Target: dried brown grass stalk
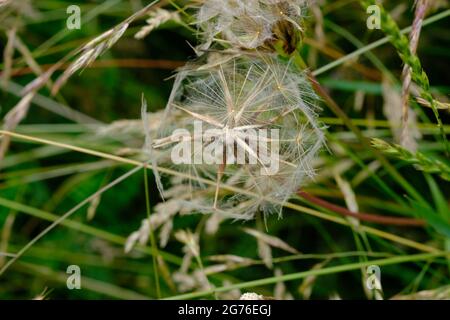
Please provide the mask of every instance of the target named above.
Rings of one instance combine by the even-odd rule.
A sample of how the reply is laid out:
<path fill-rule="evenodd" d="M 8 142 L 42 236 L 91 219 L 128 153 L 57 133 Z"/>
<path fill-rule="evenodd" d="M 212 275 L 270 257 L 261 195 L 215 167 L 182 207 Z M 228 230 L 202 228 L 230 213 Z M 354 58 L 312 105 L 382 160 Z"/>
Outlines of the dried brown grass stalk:
<path fill-rule="evenodd" d="M 56 81 L 52 89 L 52 94 L 55 95 L 70 77 L 78 71 L 87 67 L 106 51 L 112 47 L 124 34 L 132 22 L 148 13 L 159 0 L 155 0 L 114 27 L 110 29 L 78 48 L 71 52 L 55 64 L 41 76 L 37 78 L 25 87 L 24 92 L 36 91 L 43 87 L 51 78 L 55 71 L 59 69 L 63 65 L 75 57 L 75 59 L 59 78 Z"/>
<path fill-rule="evenodd" d="M 9 111 L 5 117 L 4 120 L 3 130 L 10 131 L 14 130 L 23 118 L 25 118 L 32 100 L 35 96 L 35 92 L 33 91 L 23 97 L 14 108 Z M 8 149 L 10 142 L 10 136 L 4 136 L 2 138 L 0 144 L 0 164 L 3 159 L 5 154 Z"/>
<path fill-rule="evenodd" d="M 4 63 L 4 70 L 2 74 L 1 84 L 4 89 L 8 84 L 11 75 L 13 62 L 14 48 L 14 44 L 16 36 L 17 31 L 18 30 L 14 27 L 7 31 L 7 43 L 3 53 Z"/>
<path fill-rule="evenodd" d="M 159 0 L 156 0 L 151 3 L 122 22 L 69 54 L 61 60 L 55 64 L 48 70 L 26 86 L 23 91 L 23 97 L 13 109 L 5 116 L 3 129 L 7 131 L 12 131 L 26 116 L 32 100 L 39 89 L 46 85 L 51 84 L 51 78 L 54 72 L 60 68 L 69 60 L 73 57 L 77 57 L 56 81 L 52 88 L 52 93 L 56 94 L 68 79 L 77 71 L 86 67 L 107 50 L 111 48 L 123 35 L 133 21 L 148 13 Z M 8 32 L 8 43 L 4 52 L 5 64 L 5 69 L 2 76 L 4 85 L 7 85 L 12 69 L 12 57 L 15 46 L 23 55 L 31 70 L 40 74 L 40 68 L 31 57 L 22 42 L 16 42 L 16 30 L 13 26 Z M 0 146 L 0 161 L 2 160 L 9 146 L 10 136 L 3 136 Z"/>
<path fill-rule="evenodd" d="M 405 65 L 403 69 L 402 77 L 403 81 L 402 92 L 402 124 L 401 139 L 400 139 L 402 147 L 407 147 L 411 138 L 411 134 L 409 128 L 408 122 L 409 118 L 409 105 L 410 89 L 412 78 L 411 68 L 409 65 Z M 413 55 L 417 50 L 419 40 L 423 22 L 425 16 L 429 5 L 429 0 L 416 0 L 415 4 L 416 8 L 415 12 L 415 16 L 412 27 L 412 30 L 410 34 L 410 49 Z"/>
<path fill-rule="evenodd" d="M 423 220 L 419 219 L 405 218 L 399 217 L 383 216 L 370 213 L 357 212 L 353 212 L 347 209 L 328 202 L 320 198 L 314 196 L 304 191 L 299 191 L 298 195 L 308 201 L 314 204 L 344 216 L 357 218 L 362 221 L 371 222 L 379 224 L 389 225 L 408 226 L 412 226 L 423 227 L 427 223 Z"/>

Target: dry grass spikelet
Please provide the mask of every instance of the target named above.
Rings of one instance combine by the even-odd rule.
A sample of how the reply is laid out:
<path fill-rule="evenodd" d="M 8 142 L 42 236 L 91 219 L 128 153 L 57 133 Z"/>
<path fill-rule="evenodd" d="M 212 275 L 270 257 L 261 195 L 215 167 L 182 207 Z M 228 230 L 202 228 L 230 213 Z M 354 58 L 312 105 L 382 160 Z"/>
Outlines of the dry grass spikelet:
<path fill-rule="evenodd" d="M 144 38 L 161 25 L 167 22 L 172 20 L 180 23 L 181 19 L 178 12 L 172 12 L 158 7 L 155 11 L 149 13 L 149 17 L 146 21 L 147 25 L 141 28 L 139 32 L 135 34 L 135 39 L 142 39 Z"/>
<path fill-rule="evenodd" d="M 21 20 L 23 17 L 34 19 L 39 17 L 39 13 L 33 6 L 31 0 L 0 0 L 0 30 L 4 29 L 8 30 L 12 26 L 22 25 Z"/>

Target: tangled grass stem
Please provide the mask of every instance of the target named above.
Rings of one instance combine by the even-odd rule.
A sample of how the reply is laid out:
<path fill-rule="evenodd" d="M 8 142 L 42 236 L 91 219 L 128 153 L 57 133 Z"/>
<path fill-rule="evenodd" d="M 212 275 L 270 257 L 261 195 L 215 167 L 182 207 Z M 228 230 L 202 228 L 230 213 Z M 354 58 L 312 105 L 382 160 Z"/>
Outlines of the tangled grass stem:
<path fill-rule="evenodd" d="M 162 298 L 161 297 L 161 293 L 159 279 L 158 265 L 157 260 L 160 256 L 158 251 L 158 247 L 156 243 L 153 227 L 150 225 L 150 240 L 152 249 L 155 254 L 152 254 L 154 275 L 155 279 L 156 291 L 158 299 Z M 147 218 L 150 224 L 151 222 L 150 215 L 151 217 L 151 211 L 149 191 L 148 178 L 147 167 L 144 166 L 143 170 L 144 172 L 144 177 L 145 199 L 147 215 Z"/>
<path fill-rule="evenodd" d="M 396 217 L 383 216 L 371 213 L 353 212 L 344 208 L 328 202 L 320 198 L 314 196 L 304 191 L 299 191 L 298 195 L 308 201 L 319 206 L 327 209 L 337 213 L 344 216 L 353 217 L 358 219 L 362 221 L 373 222 L 379 224 L 388 225 L 409 226 L 413 226 L 422 227 L 426 225 L 425 221 L 420 219 L 416 219 Z"/>
<path fill-rule="evenodd" d="M 3 135 L 7 135 L 17 139 L 50 145 L 78 152 L 116 161 L 125 164 L 152 169 L 152 165 L 147 163 L 143 163 L 137 160 L 122 157 L 84 148 L 62 143 L 34 137 L 29 136 L 7 131 L 0 130 L 0 137 Z M 362 226 L 361 230 L 379 237 L 425 252 L 437 252 L 436 248 L 426 245 L 380 230 L 367 226 Z M 289 202 L 285 202 L 284 206 L 293 210 L 342 225 L 349 225 L 348 221 L 340 218 Z M 166 168 L 158 167 L 159 171 L 167 174 L 190 179 L 194 179 L 194 177 L 175 171 Z M 221 188 L 232 191 L 232 192 L 252 194 L 252 193 L 245 190 L 221 184 Z M 216 182 L 211 180 L 201 178 L 197 178 L 198 181 L 212 186 L 216 186 Z"/>
<path fill-rule="evenodd" d="M 356 270 L 372 265 L 384 266 L 419 261 L 426 261 L 442 257 L 450 256 L 448 252 L 434 252 L 432 253 L 397 256 L 384 259 L 370 260 L 342 265 L 338 265 L 325 268 L 311 270 L 294 273 L 251 281 L 216 288 L 214 292 L 224 292 L 236 289 L 251 288 L 276 283 L 281 281 L 285 282 L 303 279 L 309 276 L 318 276 Z M 200 298 L 211 294 L 211 291 L 202 291 L 198 292 L 194 292 L 165 298 L 168 300 L 176 300 Z"/>
<path fill-rule="evenodd" d="M 372 5 L 376 5 L 380 8 L 381 18 L 381 27 L 384 33 L 389 36 L 389 40 L 396 49 L 398 54 L 404 63 L 410 66 L 412 79 L 420 86 L 421 90 L 420 96 L 429 103 L 432 109 L 440 130 L 447 155 L 450 153 L 449 144 L 445 134 L 443 124 L 439 114 L 437 102 L 434 99 L 430 91 L 430 83 L 428 77 L 421 64 L 420 60 L 417 55 L 416 55 L 411 52 L 408 38 L 402 34 L 397 24 L 394 20 L 379 2 L 375 0 L 360 0 L 361 5 L 366 8 Z"/>
<path fill-rule="evenodd" d="M 334 100 L 320 84 L 311 71 L 307 69 L 307 66 L 297 49 L 291 56 L 296 66 L 301 70 L 306 70 L 309 79 L 317 95 L 321 97 L 325 103 L 336 116 L 341 119 L 344 124 L 352 131 L 360 142 L 365 146 L 370 146 L 370 140 L 364 136 L 360 129 L 356 126 L 339 105 Z M 386 169 L 396 180 L 412 197 L 423 203 L 426 201 L 423 198 L 407 180 L 402 177 L 399 173 L 377 149 L 370 148 L 374 155 L 382 164 Z"/>

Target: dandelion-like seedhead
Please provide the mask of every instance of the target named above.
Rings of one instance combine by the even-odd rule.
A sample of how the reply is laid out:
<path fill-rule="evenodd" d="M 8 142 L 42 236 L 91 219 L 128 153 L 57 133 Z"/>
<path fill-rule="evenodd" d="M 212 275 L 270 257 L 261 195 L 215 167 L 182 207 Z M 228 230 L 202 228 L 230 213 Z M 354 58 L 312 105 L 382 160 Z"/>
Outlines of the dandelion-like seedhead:
<path fill-rule="evenodd" d="M 259 209 L 265 213 L 279 212 L 282 203 L 288 199 L 302 184 L 307 178 L 311 178 L 314 174 L 311 162 L 323 144 L 324 138 L 316 116 L 318 98 L 314 93 L 304 73 L 292 69 L 290 63 L 281 62 L 272 56 L 264 55 L 245 55 L 222 60 L 217 64 L 210 62 L 207 67 L 190 67 L 181 71 L 177 78 L 173 93 L 166 109 L 166 114 L 157 138 L 152 141 L 158 164 L 164 162 L 195 177 L 212 180 L 249 191 L 257 196 L 243 194 L 233 195 L 222 189 L 209 187 L 197 182 L 193 179 L 188 182 L 192 190 L 204 189 L 212 193 L 208 200 L 200 210 L 211 212 L 211 208 L 220 212 L 230 214 L 234 217 L 251 218 Z M 192 161 L 186 163 L 173 163 L 174 155 L 181 151 L 176 148 L 183 143 L 188 144 L 187 153 L 182 156 Z M 215 150 L 214 158 L 220 162 L 208 162 L 203 152 L 209 148 Z M 276 164 L 263 158 L 263 154 L 276 155 Z M 246 162 L 230 162 L 229 155 L 236 160 L 242 154 Z M 202 132 L 196 130 L 201 123 Z M 261 137 L 261 132 L 267 133 Z"/>
<path fill-rule="evenodd" d="M 216 38 L 220 36 L 234 47 L 238 47 L 248 49 L 253 49 L 261 47 L 274 40 L 282 36 L 278 32 L 290 32 L 285 29 L 293 29 L 302 30 L 301 21 L 304 17 L 309 0 L 251 0 L 247 1 L 231 0 L 207 0 L 198 10 L 196 22 L 200 28 L 205 43 L 199 48 L 207 49 Z"/>

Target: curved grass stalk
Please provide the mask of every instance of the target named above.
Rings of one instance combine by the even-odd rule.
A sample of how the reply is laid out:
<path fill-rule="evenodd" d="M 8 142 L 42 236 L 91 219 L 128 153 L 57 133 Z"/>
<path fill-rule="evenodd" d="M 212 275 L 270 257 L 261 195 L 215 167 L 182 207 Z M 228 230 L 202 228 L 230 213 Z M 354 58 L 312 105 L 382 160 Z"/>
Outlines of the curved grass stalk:
<path fill-rule="evenodd" d="M 81 112 L 71 108 L 68 106 L 59 102 L 57 102 L 43 95 L 36 93 L 33 99 L 32 98 L 32 103 L 44 109 L 54 113 L 74 122 L 79 124 L 81 126 L 88 128 L 92 128 L 92 126 L 99 126 L 103 123 Z M 14 82 L 9 81 L 8 85 L 5 90 L 19 98 L 21 98 L 24 87 Z"/>
<path fill-rule="evenodd" d="M 122 247 L 125 245 L 127 238 L 97 228 L 74 220 L 67 219 L 59 223 L 63 226 L 76 231 L 116 244 Z M 0 197 L 0 205 L 17 211 L 36 218 L 51 222 L 55 222 L 59 217 L 59 216 L 43 210 L 28 206 L 24 204 Z M 182 258 L 167 252 L 161 250 L 155 251 L 155 249 L 150 246 L 137 245 L 133 248 L 138 252 L 144 253 L 150 255 L 158 255 L 165 261 L 177 266 L 181 266 L 182 262 Z M 235 278 L 228 275 L 217 275 L 216 278 L 219 280 L 239 281 Z M 18 255 L 7 252 L 8 256 L 13 257 Z M 35 246 L 29 250 L 32 251 Z"/>
<path fill-rule="evenodd" d="M 134 168 L 100 189 L 68 211 L 57 219 L 49 226 L 40 233 L 29 242 L 17 253 L 15 257 L 9 260 L 0 270 L 0 276 L 15 262 L 31 247 L 39 240 L 49 232 L 74 213 L 78 211 L 82 207 L 87 204 L 107 190 L 118 184 L 141 169 L 144 165 L 141 165 Z"/>
<path fill-rule="evenodd" d="M 351 217 L 365 221 L 369 221 L 382 224 L 397 225 L 424 226 L 427 224 L 424 220 L 405 218 L 382 216 L 374 214 L 370 214 L 361 212 L 354 212 L 347 209 L 328 202 L 320 198 L 318 198 L 303 191 L 298 192 L 298 194 L 301 197 L 312 203 L 329 210 L 335 212 L 337 212 L 344 216 Z"/>
<path fill-rule="evenodd" d="M 83 289 L 87 289 L 96 292 L 101 293 L 107 296 L 119 299 L 132 300 L 149 300 L 150 298 L 146 296 L 139 293 L 110 284 L 93 278 L 87 277 L 83 275 Z M 21 262 L 15 266 L 19 271 L 23 273 L 38 274 L 44 277 L 50 278 L 62 283 L 66 283 L 67 279 L 67 274 L 63 272 L 57 272 L 47 267 L 35 264 L 29 263 Z"/>
<path fill-rule="evenodd" d="M 60 41 L 70 33 L 70 30 L 63 28 L 62 30 L 53 36 L 43 43 L 37 48 L 33 54 L 34 58 L 40 57 L 42 53 L 46 52 L 47 50 Z M 104 12 L 117 5 L 121 0 L 110 0 L 104 2 L 96 7 L 90 10 L 83 18 L 82 23 L 84 24 L 94 19 L 99 15 Z"/>
<path fill-rule="evenodd" d="M 361 118 L 359 119 L 352 119 L 353 124 L 359 126 L 367 127 L 371 126 L 378 127 L 389 128 L 389 122 L 386 120 L 382 120 L 372 119 L 368 120 L 368 119 Z M 340 125 L 344 124 L 343 120 L 338 118 L 324 117 L 319 118 L 324 124 L 335 125 Z M 424 130 L 434 130 L 436 126 L 433 124 L 419 123 L 418 125 L 419 129 Z M 446 133 L 450 133 L 450 125 L 444 125 L 444 129 Z"/>
<path fill-rule="evenodd" d="M 381 26 L 383 31 L 389 36 L 389 40 L 396 49 L 398 54 L 404 63 L 410 67 L 412 80 L 420 86 L 421 90 L 420 94 L 422 98 L 428 102 L 432 109 L 438 125 L 440 129 L 443 143 L 444 143 L 447 155 L 449 154 L 450 150 L 447 138 L 443 128 L 443 124 L 440 117 L 437 104 L 430 91 L 430 83 L 427 74 L 423 68 L 420 60 L 417 55 L 413 54 L 410 49 L 410 44 L 408 38 L 403 34 L 401 32 L 398 26 L 394 20 L 381 4 L 375 0 L 360 0 L 361 5 L 365 8 L 369 7 L 371 5 L 377 5 L 381 10 Z"/>
<path fill-rule="evenodd" d="M 148 179 L 147 169 L 148 168 L 144 167 L 144 178 L 145 194 L 145 198 L 147 217 L 150 225 L 149 230 L 150 228 L 150 238 L 152 251 L 156 254 L 152 254 L 154 274 L 157 295 L 158 299 L 161 298 L 161 293 L 159 279 L 159 275 L 157 259 L 160 257 L 159 252 L 158 246 L 157 246 L 154 234 L 154 229 L 151 224 L 151 212 L 149 192 Z"/>
<path fill-rule="evenodd" d="M 328 253 L 320 254 L 322 253 L 314 254 L 299 254 L 281 257 L 273 258 L 273 263 L 281 263 L 290 261 L 305 260 L 316 260 L 314 259 L 320 260 L 335 259 L 344 258 L 365 256 L 369 257 L 378 258 L 386 258 L 394 256 L 390 253 L 382 252 L 378 252 L 356 251 L 349 251 L 347 252 Z M 264 264 L 264 261 L 256 261 L 255 264 Z"/>
<path fill-rule="evenodd" d="M 301 70 L 306 70 L 309 79 L 315 91 L 324 101 L 333 113 L 343 120 L 344 124 L 354 133 L 363 146 L 370 146 L 370 140 L 366 138 L 358 127 L 354 125 L 351 119 L 347 115 L 320 84 L 312 72 L 308 71 L 306 64 L 303 59 L 298 50 L 295 50 L 291 56 L 296 66 Z M 378 160 L 392 176 L 398 184 L 402 186 L 410 195 L 425 206 L 427 206 L 427 203 L 420 193 L 401 175 L 399 173 L 378 150 L 368 147 L 370 149 Z"/>
<path fill-rule="evenodd" d="M 349 54 L 326 65 L 312 72 L 313 76 L 317 76 L 326 72 L 355 58 L 389 42 L 389 37 L 387 36 L 383 38 L 361 48 Z M 450 16 L 450 8 L 438 14 L 434 15 L 429 18 L 424 20 L 423 26 L 426 26 Z M 401 34 L 407 34 L 412 30 L 412 26 L 405 28 L 400 31 Z"/>
<path fill-rule="evenodd" d="M 414 248 L 421 251 L 428 252 L 437 252 L 438 249 L 395 235 L 372 227 L 361 225 L 359 229 L 369 234 L 377 236 L 409 247 Z M 320 211 L 315 210 L 288 202 L 284 206 L 291 209 L 314 216 L 319 218 L 339 224 L 347 226 L 351 226 L 351 224 L 345 219 L 320 212 Z"/>
<path fill-rule="evenodd" d="M 141 162 L 137 160 L 129 159 L 109 154 L 67 144 L 28 136 L 2 130 L 0 130 L 0 135 L 8 135 L 12 137 L 44 144 L 56 146 L 78 152 L 92 155 L 136 166 L 140 167 L 153 168 L 150 164 Z M 392 234 L 371 227 L 361 226 L 361 230 L 373 235 L 414 248 L 421 251 L 428 252 L 437 252 L 438 249 Z M 318 211 L 313 209 L 288 202 L 283 203 L 279 201 L 271 199 L 265 199 L 268 201 L 272 201 L 277 204 L 293 209 L 299 212 L 308 214 L 321 219 L 337 223 L 342 225 L 349 226 L 349 222 L 345 219 Z M 160 167 L 157 169 L 163 173 L 187 179 L 195 180 L 210 186 L 216 187 L 217 183 L 218 182 L 198 177 L 195 177 L 187 174 L 166 168 Z M 219 187 L 232 192 L 243 194 L 254 197 L 258 197 L 260 196 L 252 192 L 224 184 L 220 182 Z"/>
<path fill-rule="evenodd" d="M 66 227 L 104 240 L 122 246 L 126 243 L 126 238 L 82 223 L 74 220 L 67 219 L 60 222 L 61 225 Z M 32 207 L 7 199 L 0 197 L 0 206 L 7 207 L 34 217 L 54 223 L 60 216 L 53 214 L 49 212 Z M 159 254 L 167 261 L 176 265 L 181 265 L 182 260 L 178 257 L 169 253 L 159 250 Z M 154 250 L 150 247 L 137 245 L 134 249 L 140 252 L 152 255 L 154 254 Z"/>
<path fill-rule="evenodd" d="M 393 74 L 376 55 L 372 52 L 367 52 L 365 55 L 371 62 L 374 66 L 390 79 L 390 81 L 396 85 L 398 85 L 398 81 Z M 344 28 L 337 25 L 330 21 L 326 20 L 324 25 L 328 25 L 331 28 L 337 33 L 341 35 L 355 46 L 358 48 L 364 47 L 364 44 L 356 37 L 351 33 Z M 422 120 L 427 123 L 431 123 L 431 122 L 427 115 L 423 112 L 422 108 L 418 107 L 417 106 L 416 111 Z M 404 111 L 407 115 L 409 109 L 404 109 Z M 404 123 L 402 130 L 405 132 Z M 437 140 L 439 140 L 439 136 L 436 136 Z M 390 125 L 393 126 L 393 124 Z"/>
<path fill-rule="evenodd" d="M 1 174 L 0 178 L 9 180 L 0 184 L 0 190 L 23 184 L 46 180 L 73 174 L 75 173 L 94 172 L 104 169 L 116 167 L 117 163 L 106 160 L 102 160 L 100 161 L 83 163 L 79 163 L 68 165 L 61 165 L 46 167 L 45 166 L 41 172 L 39 169 L 27 169 L 14 171 L 7 174 Z"/>
<path fill-rule="evenodd" d="M 384 266 L 396 264 L 434 259 L 440 257 L 446 257 L 450 256 L 450 252 L 436 252 L 434 253 L 430 253 L 411 255 L 399 256 L 390 258 L 367 261 L 319 269 L 315 269 L 301 272 L 272 277 L 225 286 L 215 288 L 214 292 L 219 293 L 237 289 L 252 288 L 260 286 L 301 279 L 311 276 L 318 276 L 356 270 L 372 265 Z M 174 296 L 166 299 L 174 300 L 191 299 L 203 297 L 212 294 L 212 290 L 196 292 Z"/>

